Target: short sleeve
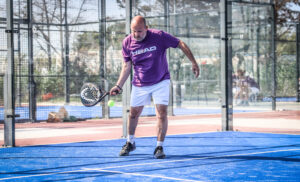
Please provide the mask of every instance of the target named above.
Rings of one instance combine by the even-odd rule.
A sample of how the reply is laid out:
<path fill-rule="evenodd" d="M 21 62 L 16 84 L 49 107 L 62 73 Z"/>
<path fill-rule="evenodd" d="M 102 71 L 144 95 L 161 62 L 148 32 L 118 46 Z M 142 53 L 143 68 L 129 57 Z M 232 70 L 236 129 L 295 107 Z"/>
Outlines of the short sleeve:
<path fill-rule="evenodd" d="M 128 39 L 124 39 L 122 45 L 122 54 L 125 62 L 127 62 L 131 60 L 130 56 L 130 52 L 128 48 L 128 41 L 129 43 Z"/>
<path fill-rule="evenodd" d="M 162 32 L 163 41 L 164 43 L 166 48 L 172 47 L 173 48 L 177 48 L 180 41 L 179 39 L 175 37 L 170 34 L 163 31 Z"/>

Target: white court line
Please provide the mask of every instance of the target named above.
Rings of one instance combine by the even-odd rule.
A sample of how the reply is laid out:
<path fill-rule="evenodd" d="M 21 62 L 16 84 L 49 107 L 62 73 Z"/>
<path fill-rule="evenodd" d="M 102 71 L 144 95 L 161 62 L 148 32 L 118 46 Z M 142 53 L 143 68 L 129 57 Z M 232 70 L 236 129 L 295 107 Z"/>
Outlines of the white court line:
<path fill-rule="evenodd" d="M 86 168 L 79 170 L 68 171 L 60 172 L 56 172 L 41 174 L 29 175 L 25 176 L 21 176 L 4 178 L 0 178 L 0 181 L 14 179 L 26 178 L 33 177 L 43 176 L 59 174 L 74 173 L 78 172 L 93 171 L 97 170 L 99 171 L 103 171 L 107 169 L 118 168 L 130 167 L 134 166 L 142 166 L 160 164 L 178 162 L 182 162 L 195 160 L 212 159 L 228 157 L 244 156 L 249 155 L 253 155 L 269 153 L 283 152 L 292 151 L 300 151 L 300 149 L 289 149 L 287 150 L 282 150 L 270 151 L 258 152 L 239 154 L 230 155 L 216 156 L 212 156 L 195 158 L 187 159 L 175 160 L 156 162 L 152 162 L 137 164 L 133 164 L 118 166 L 113 166 L 101 168 Z M 130 174 L 134 174 L 138 175 L 138 173 L 127 173 L 119 172 L 117 173 Z"/>
<path fill-rule="evenodd" d="M 93 169 L 99 170 L 115 168 L 120 168 L 136 166 L 151 165 L 167 163 L 180 162 L 182 162 L 194 160 L 211 159 L 219 158 L 230 157 L 243 156 L 248 155 L 252 155 L 268 153 L 284 152 L 287 151 L 300 151 L 300 149 L 289 149 L 287 150 L 282 150 L 272 151 L 258 152 L 242 154 L 229 155 L 217 156 L 212 156 L 196 158 L 187 159 L 175 160 L 169 161 L 155 162 L 145 163 L 137 164 L 133 164 L 118 166 L 114 166 L 102 168 L 95 168 Z"/>
<path fill-rule="evenodd" d="M 182 181 L 197 182 L 202 182 L 198 180 L 194 180 L 184 179 L 171 177 L 156 175 L 150 175 L 138 173 L 125 172 L 117 171 L 106 170 L 89 168 L 85 168 L 85 169 L 89 169 L 90 170 L 103 172 L 116 173 L 128 175 L 139 176 L 141 176 L 155 178 L 169 179 L 171 180 Z"/>

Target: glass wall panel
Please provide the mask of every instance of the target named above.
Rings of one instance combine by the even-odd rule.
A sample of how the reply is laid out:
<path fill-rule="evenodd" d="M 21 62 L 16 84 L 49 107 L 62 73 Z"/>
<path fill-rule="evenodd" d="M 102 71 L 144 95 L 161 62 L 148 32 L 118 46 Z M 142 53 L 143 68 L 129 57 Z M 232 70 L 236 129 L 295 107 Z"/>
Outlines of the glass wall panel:
<path fill-rule="evenodd" d="M 267 4 L 271 4 L 273 0 L 230 0 L 233 2 L 245 3 L 256 4 L 263 3 Z"/>
<path fill-rule="evenodd" d="M 68 3 L 68 23 L 70 24 L 85 23 L 94 22 L 98 22 L 99 13 L 99 0 L 85 0 L 71 1 L 69 0 Z"/>
<path fill-rule="evenodd" d="M 125 9 L 125 1 L 106 1 L 106 20 L 105 43 L 105 54 L 106 74 L 106 78 L 109 90 L 117 83 L 122 67 L 123 62 L 122 49 L 122 42 L 126 35 L 126 29 L 125 16 L 126 18 Z M 122 99 L 122 95 L 118 95 L 108 98 L 115 101 L 115 106 L 110 108 L 110 117 L 122 117 L 123 113 L 122 112 L 122 105 L 123 107 Z"/>
<path fill-rule="evenodd" d="M 277 109 L 282 110 L 298 110 L 300 109 L 299 105 L 297 108 L 296 98 L 297 94 L 297 73 L 296 58 L 297 54 L 296 45 L 296 24 L 291 26 L 278 26 L 277 37 L 279 38 L 277 42 L 277 67 L 276 72 L 277 78 L 277 88 L 276 92 L 277 96 Z"/>
<path fill-rule="evenodd" d="M 5 1 L 0 1 L 0 108 L 2 108 L 0 111 L 0 145 L 3 145 L 4 143 L 4 98 L 4 74 L 6 69 L 7 51 L 7 36 L 5 32 L 6 28 L 6 20 L 5 22 L 6 16 L 6 6 Z"/>
<path fill-rule="evenodd" d="M 107 21 L 112 20 L 114 20 L 125 19 L 126 15 L 125 14 L 125 1 L 113 0 L 109 1 L 106 1 L 106 13 Z"/>
<path fill-rule="evenodd" d="M 146 17 L 159 16 L 163 16 L 164 14 L 164 1 L 156 0 L 133 0 L 133 14 L 136 15 L 141 15 Z"/>
<path fill-rule="evenodd" d="M 272 111 L 272 103 L 273 63 L 272 36 L 275 30 L 272 30 L 273 13 L 271 5 L 262 5 L 254 3 L 232 3 L 232 56 L 233 74 L 234 118 L 233 122 L 234 130 L 247 131 L 281 133 L 288 132 L 287 128 L 291 127 L 295 121 L 291 118 L 286 120 L 279 117 L 284 113 Z M 284 103 L 276 102 L 277 109 L 282 108 L 295 110 L 300 107 L 295 103 L 289 102 L 287 95 L 293 95 L 295 99 L 296 84 L 295 53 L 295 30 L 288 31 L 289 36 L 282 38 L 286 41 L 277 40 L 276 48 L 276 76 L 277 90 L 276 88 L 277 101 L 283 99 Z M 279 33 L 283 31 L 282 27 L 277 26 L 277 37 L 280 38 Z M 291 39 L 292 35 L 294 35 L 294 39 Z"/>
<path fill-rule="evenodd" d="M 271 23 L 268 19 L 271 11 L 270 7 L 255 5 L 249 5 L 245 6 L 245 4 L 233 3 L 232 10 L 232 53 L 233 57 L 232 61 L 233 67 L 233 92 L 235 108 L 239 108 L 241 106 L 255 105 L 256 109 L 257 107 L 270 108 L 271 106 L 270 97 L 271 99 L 271 70 L 272 60 L 270 56 L 272 54 L 271 45 L 272 32 L 271 31 Z M 246 90 L 247 94 L 243 96 L 240 89 L 242 83 L 239 83 L 239 78 L 243 74 L 245 78 L 249 79 L 248 83 L 249 89 Z"/>
<path fill-rule="evenodd" d="M 220 49 L 219 51 L 220 45 L 219 37 L 220 31 L 218 2 L 194 1 L 189 1 L 182 3 L 171 1 L 170 4 L 170 33 L 174 35 L 186 43 L 190 48 L 200 68 L 200 76 L 196 80 L 191 70 L 191 63 L 180 49 L 171 49 L 170 54 L 170 68 L 173 84 L 174 104 L 175 110 L 174 114 L 182 108 L 190 108 L 192 113 L 196 114 L 214 112 L 218 113 L 220 108 L 219 97 L 220 99 Z"/>
<path fill-rule="evenodd" d="M 4 80 L 4 74 L 6 69 L 7 51 L 7 39 L 5 31 L 6 29 L 6 1 L 0 1 L 0 107 L 2 108 L 4 108 L 4 88 L 3 84 Z M 2 109 L 0 112 L 0 118 L 1 116 L 0 123 L 0 145 L 3 145 L 4 143 L 4 109 Z"/>
<path fill-rule="evenodd" d="M 112 21 L 108 21 L 106 24 L 106 53 L 105 57 L 106 67 L 106 73 L 108 84 L 108 88 L 112 88 L 117 82 L 120 74 L 121 72 L 123 60 L 122 51 L 122 42 L 125 36 L 126 36 L 125 31 L 125 22 L 124 20 L 120 20 L 114 21 L 113 19 Z M 121 117 L 122 115 L 122 95 L 117 95 L 110 98 L 115 101 L 115 106 L 117 106 L 109 109 L 111 109 L 110 116 L 113 117 Z M 125 14 L 125 9 L 124 11 L 123 11 Z"/>
<path fill-rule="evenodd" d="M 169 5 L 166 7 L 165 1 L 145 1 L 135 1 L 133 13 L 145 16 L 150 28 L 160 29 L 168 32 L 186 43 L 192 51 L 200 69 L 200 76 L 196 79 L 192 72 L 192 67 L 191 63 L 181 50 L 170 48 L 168 52 L 169 69 L 171 74 L 173 102 L 173 115 L 178 116 L 183 115 L 193 117 L 189 122 L 195 122 L 194 130 L 201 131 L 216 130 L 221 128 L 220 109 L 220 46 L 219 1 L 169 1 Z M 172 127 L 173 121 L 170 121 Z M 209 122 L 207 117 L 210 117 Z"/>
<path fill-rule="evenodd" d="M 0 1 L 0 17 L 2 18 L 6 18 L 6 1 Z"/>

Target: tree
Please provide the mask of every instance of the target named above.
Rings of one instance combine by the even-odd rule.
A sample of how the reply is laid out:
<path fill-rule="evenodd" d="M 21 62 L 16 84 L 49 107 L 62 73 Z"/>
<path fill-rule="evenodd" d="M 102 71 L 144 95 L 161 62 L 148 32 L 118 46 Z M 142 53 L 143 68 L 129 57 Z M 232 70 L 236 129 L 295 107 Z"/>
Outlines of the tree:
<path fill-rule="evenodd" d="M 78 8 L 73 4 L 71 0 L 54 0 L 50 1 L 42 0 L 42 2 L 39 0 L 35 0 L 32 5 L 33 7 L 33 22 L 38 24 L 35 24 L 35 37 L 34 37 L 39 49 L 45 52 L 48 57 L 48 65 L 47 67 L 50 71 L 52 67 L 52 51 L 61 56 L 62 66 L 62 70 L 64 66 L 64 49 L 65 51 L 64 42 L 64 38 L 63 33 L 65 26 L 65 1 L 67 1 L 68 7 L 68 24 L 74 24 L 88 21 L 82 17 L 82 13 L 88 10 L 86 6 L 89 2 L 88 0 L 81 0 Z M 60 47 L 57 47 L 55 43 L 55 39 L 52 43 L 52 36 L 55 31 L 59 31 L 60 38 L 59 39 L 59 43 Z M 72 29 L 69 31 L 72 32 Z M 71 14 L 72 11 L 72 17 Z"/>
<path fill-rule="evenodd" d="M 300 1 L 298 0 L 276 0 L 275 3 L 275 14 L 276 22 L 278 26 L 279 29 L 278 30 L 277 38 L 280 39 L 284 36 L 285 33 L 290 32 L 295 23 L 300 23 L 300 11 L 297 11 L 293 8 L 300 8 Z"/>

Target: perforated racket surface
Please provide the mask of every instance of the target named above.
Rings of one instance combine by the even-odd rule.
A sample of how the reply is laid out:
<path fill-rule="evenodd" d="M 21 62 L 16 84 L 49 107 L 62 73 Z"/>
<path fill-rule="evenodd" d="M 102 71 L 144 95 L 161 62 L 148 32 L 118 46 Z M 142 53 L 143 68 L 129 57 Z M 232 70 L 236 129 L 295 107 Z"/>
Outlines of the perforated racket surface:
<path fill-rule="evenodd" d="M 81 88 L 80 96 L 82 104 L 87 107 L 90 107 L 95 105 L 99 102 L 106 96 L 110 93 L 108 92 L 106 92 L 100 88 L 96 85 L 92 83 L 85 83 Z"/>

